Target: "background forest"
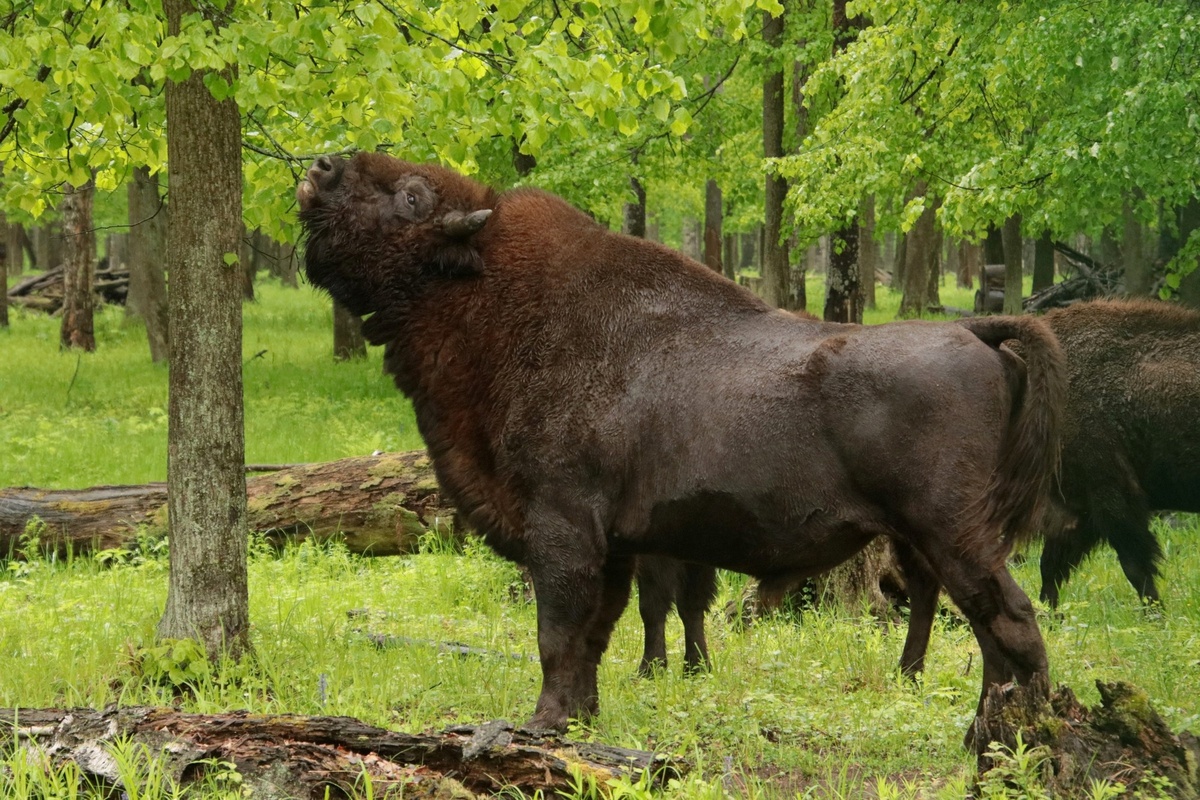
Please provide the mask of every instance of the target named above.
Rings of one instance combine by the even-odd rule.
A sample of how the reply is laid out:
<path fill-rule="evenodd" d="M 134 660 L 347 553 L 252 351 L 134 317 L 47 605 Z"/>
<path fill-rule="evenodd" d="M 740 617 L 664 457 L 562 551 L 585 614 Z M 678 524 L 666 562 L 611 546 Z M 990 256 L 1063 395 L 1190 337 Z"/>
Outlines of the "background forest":
<path fill-rule="evenodd" d="M 535 612 L 516 569 L 472 540 L 452 546 L 434 534 L 401 558 L 362 559 L 334 541 L 274 548 L 246 528 L 245 463 L 292 464 L 422 448 L 410 408 L 357 335 L 358 321 L 303 284 L 294 186 L 316 155 L 377 148 L 414 161 L 436 161 L 499 187 L 538 186 L 561 195 L 609 227 L 670 244 L 782 306 L 838 321 L 879 322 L 971 310 L 984 264 L 1001 264 L 1004 312 L 1021 313 L 1021 297 L 1082 274 L 1122 292 L 1200 305 L 1200 16 L 1192 1 L 775 0 L 407 2 L 0 0 L 0 198 L 7 288 L 61 267 L 61 291 L 50 303 L 33 291 L 0 305 L 0 485 L 61 489 L 170 480 L 170 546 L 154 535 L 85 556 L 45 556 L 36 525 L 8 552 L 0 590 L 0 707 L 171 705 L 203 713 L 232 709 L 356 716 L 377 725 L 415 731 L 529 715 L 537 683 Z M 691 679 L 679 675 L 679 623 L 671 621 L 672 666 L 653 680 L 633 680 L 642 634 L 634 612 L 625 614 L 601 670 L 605 711 L 571 737 L 686 756 L 693 770 L 664 789 L 670 797 L 1043 797 L 1038 753 L 1010 752 L 988 782 L 973 786 L 974 760 L 960 747 L 979 673 L 977 645 L 952 610 L 937 621 L 926 677 L 916 687 L 895 674 L 904 620 L 881 622 L 855 597 L 744 621 L 745 577 L 725 574 L 710 616 L 715 672 Z M 1079 570 L 1056 613 L 1038 609 L 1054 677 L 1094 703 L 1094 680 L 1134 680 L 1174 729 L 1196 727 L 1200 709 L 1200 601 L 1193 592 L 1195 519 L 1177 514 L 1154 523 L 1166 550 L 1163 611 L 1142 609 L 1107 551 Z M 49 771 L 8 743 L 0 753 L 0 790 L 12 796 L 73 796 L 71 766 Z M 129 797 L 174 797 L 151 752 L 117 751 Z M 367 634 L 468 642 L 491 655 L 463 658 L 423 645 L 377 649 Z M 236 770 L 215 765 L 189 794 L 244 796 Z M 128 270 L 125 307 L 95 304 L 108 269 Z M 1036 596 L 1036 543 L 1016 578 Z M 642 797 L 650 787 L 626 781 L 605 791 Z M 1129 786 L 1128 796 L 1159 797 L 1161 785 Z M 1115 797 L 1124 787 L 1096 784 L 1092 797 Z M 377 793 L 360 780 L 355 797 Z"/>

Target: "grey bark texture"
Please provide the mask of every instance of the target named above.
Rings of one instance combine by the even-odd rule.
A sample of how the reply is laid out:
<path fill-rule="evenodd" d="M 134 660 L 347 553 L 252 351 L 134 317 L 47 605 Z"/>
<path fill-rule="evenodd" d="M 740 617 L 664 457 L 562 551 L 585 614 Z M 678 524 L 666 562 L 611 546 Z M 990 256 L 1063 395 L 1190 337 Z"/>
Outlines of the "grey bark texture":
<path fill-rule="evenodd" d="M 63 349 L 79 349 L 90 352 L 95 350 L 93 285 L 95 281 L 96 244 L 92 213 L 94 192 L 94 184 L 90 180 L 79 188 L 66 183 L 61 205 L 64 245 L 63 249 L 64 291 L 60 344 Z"/>
<path fill-rule="evenodd" d="M 636 176 L 630 176 L 629 181 L 633 199 L 625 203 L 623 209 L 623 223 L 622 230 L 625 234 L 645 239 L 646 231 L 646 194 L 644 186 Z"/>
<path fill-rule="evenodd" d="M 876 305 L 877 272 L 880 262 L 880 246 L 875 237 L 875 195 L 868 195 L 864 200 L 860 217 L 859 256 L 859 285 L 863 309 L 874 309 Z"/>
<path fill-rule="evenodd" d="M 722 255 L 723 202 L 721 189 L 715 180 L 708 179 L 705 186 L 705 211 L 703 245 L 704 251 L 704 264 L 718 273 L 723 273 Z"/>
<path fill-rule="evenodd" d="M 6 243 L 6 258 L 0 261 L 0 327 L 9 327 L 9 321 L 7 295 L 9 267 L 9 263 L 12 259 L 11 254 L 14 252 L 10 238 Z M 8 229 L 10 227 L 4 214 L 0 212 L 0 228 Z"/>
<path fill-rule="evenodd" d="M 1054 279 L 1054 249 L 1051 231 L 1046 229 L 1035 242 L 1034 249 L 1034 264 L 1032 284 L 1032 291 L 1035 292 L 1053 285 Z"/>
<path fill-rule="evenodd" d="M 1002 236 L 1005 270 L 1005 281 L 1003 313 L 1007 315 L 1020 315 L 1022 311 L 1023 281 L 1021 216 L 1013 213 L 1004 223 L 1002 229 Z"/>
<path fill-rule="evenodd" d="M 1121 246 L 1121 258 L 1124 271 L 1126 295 L 1135 296 L 1149 296 L 1152 292 L 1154 278 L 1151 267 L 1151 259 L 1146 257 L 1142 225 L 1135 214 L 1134 205 L 1134 198 L 1127 197 L 1123 204 L 1122 215 L 1123 230 Z"/>
<path fill-rule="evenodd" d="M 168 307 L 165 271 L 167 208 L 160 193 L 158 175 L 151 175 L 147 167 L 136 167 L 128 187 L 128 211 L 130 227 L 128 249 L 130 280 L 127 308 L 144 321 L 152 360 L 157 364 L 168 358 Z"/>
<path fill-rule="evenodd" d="M 8 223 L 6 229 L 6 264 L 8 276 L 19 276 L 24 270 L 24 253 L 26 242 L 26 236 L 23 226 L 19 223 Z"/>
<path fill-rule="evenodd" d="M 224 651 L 235 658 L 248 649 L 247 535 L 242 392 L 241 270 L 237 261 L 228 264 L 229 256 L 239 254 L 242 225 L 241 130 L 239 108 L 233 99 L 217 101 L 205 86 L 203 72 L 195 72 L 181 83 L 167 81 L 166 94 L 170 213 L 168 225 L 167 266 L 171 281 L 168 461 L 170 540 L 170 570 L 166 608 L 156 631 L 161 639 L 198 639 L 212 657 Z M 164 0 L 169 35 L 179 35 L 184 14 L 212 15 L 214 8 L 188 0 Z M 223 15 L 207 19 L 219 25 Z"/>
<path fill-rule="evenodd" d="M 940 245 L 940 233 L 936 226 L 935 218 L 937 204 L 929 201 L 917 222 L 904 238 L 903 293 L 899 312 L 902 317 L 920 317 L 926 314 L 934 300 L 930 285 L 936 278 Z M 926 188 L 923 182 L 917 186 L 917 194 L 923 194 Z"/>

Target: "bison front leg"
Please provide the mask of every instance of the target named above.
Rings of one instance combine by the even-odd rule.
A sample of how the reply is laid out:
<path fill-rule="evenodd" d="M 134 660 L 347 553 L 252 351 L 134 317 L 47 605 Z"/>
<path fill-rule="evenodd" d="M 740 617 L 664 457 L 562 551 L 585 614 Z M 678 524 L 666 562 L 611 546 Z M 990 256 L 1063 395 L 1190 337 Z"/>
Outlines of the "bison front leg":
<path fill-rule="evenodd" d="M 613 628 L 628 600 L 633 570 L 632 559 L 627 557 L 606 559 L 601 547 L 589 547 L 588 532 L 571 531 L 565 536 L 553 535 L 531 554 L 529 566 L 537 599 L 538 643 L 543 681 L 534 716 L 528 724 L 531 728 L 564 729 L 569 718 L 586 718 L 598 712 L 597 671 L 601 655 L 606 648 Z"/>
<path fill-rule="evenodd" d="M 925 657 L 930 639 L 940 591 L 940 582 L 927 561 L 906 542 L 894 539 L 893 546 L 905 581 L 910 603 L 909 623 L 900 664 L 903 675 L 912 679 L 923 670 Z"/>

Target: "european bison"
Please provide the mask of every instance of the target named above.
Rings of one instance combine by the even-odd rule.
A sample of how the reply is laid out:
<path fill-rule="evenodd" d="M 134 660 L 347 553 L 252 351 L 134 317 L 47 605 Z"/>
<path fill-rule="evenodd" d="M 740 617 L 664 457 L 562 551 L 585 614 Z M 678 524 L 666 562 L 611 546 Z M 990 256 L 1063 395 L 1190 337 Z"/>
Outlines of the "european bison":
<path fill-rule="evenodd" d="M 554 728 L 598 710 L 597 667 L 628 597 L 637 554 L 659 554 L 757 575 L 769 587 L 829 569 L 883 534 L 936 585 L 940 581 L 971 622 L 983 655 L 983 686 L 1047 673 L 1046 655 L 1031 604 L 1004 566 L 1011 544 L 1037 513 L 1056 463 L 1064 377 L 1058 345 L 1042 322 L 1031 318 L 987 318 L 956 325 L 914 322 L 864 327 L 809 322 L 770 307 L 750 292 L 664 246 L 613 233 L 553 195 L 530 188 L 501 193 L 437 165 L 414 165 L 377 152 L 320 158 L 297 187 L 309 279 L 365 320 L 364 337 L 385 347 L 385 366 L 411 401 L 442 488 L 494 550 L 528 567 L 536 591 L 542 688 L 530 726 Z M 1025 362 L 999 345 L 1012 337 L 1025 343 Z"/>
<path fill-rule="evenodd" d="M 1151 510 L 1200 511 L 1200 337 L 1200 314 L 1173 304 L 1144 300 L 1089 302 L 1050 312 L 1044 318 L 1059 339 L 1067 362 L 1069 382 L 1061 468 L 1061 494 L 1053 494 L 1066 519 L 1062 526 L 1048 531 L 1041 560 L 1042 598 L 1052 606 L 1058 605 L 1060 588 L 1080 561 L 1103 540 L 1115 549 L 1126 577 L 1144 600 L 1159 601 L 1155 579 L 1163 551 L 1148 525 Z"/>

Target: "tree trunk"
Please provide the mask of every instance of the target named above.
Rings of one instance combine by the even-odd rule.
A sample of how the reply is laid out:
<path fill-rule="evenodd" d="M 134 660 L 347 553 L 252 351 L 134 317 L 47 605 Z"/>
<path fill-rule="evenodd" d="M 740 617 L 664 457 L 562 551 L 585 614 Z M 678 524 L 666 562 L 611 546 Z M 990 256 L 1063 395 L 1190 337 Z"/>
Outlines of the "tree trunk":
<path fill-rule="evenodd" d="M 64 297 L 60 341 L 61 347 L 67 349 L 77 348 L 90 352 L 95 350 L 93 295 L 96 245 L 92 211 L 94 190 L 94 184 L 90 180 L 78 189 L 67 183 L 61 205 L 64 240 Z"/>
<path fill-rule="evenodd" d="M 830 260 L 826 283 L 826 298 L 823 317 L 825 321 L 862 324 L 862 311 L 859 269 L 859 234 L 857 221 L 853 221 L 832 236 Z"/>
<path fill-rule="evenodd" d="M 624 204 L 624 208 L 622 232 L 628 235 L 640 238 L 645 238 L 646 230 L 646 194 L 644 186 L 636 176 L 630 176 L 629 181 L 634 200 Z"/>
<path fill-rule="evenodd" d="M 455 511 L 444 504 L 426 451 L 412 451 L 318 463 L 281 466 L 246 480 L 247 529 L 264 534 L 276 546 L 309 538 L 321 542 L 338 536 L 352 553 L 383 556 L 414 552 L 422 535 L 432 532 L 451 536 Z M 0 490 L 0 557 L 31 549 L 62 555 L 123 547 L 134 548 L 143 536 L 155 538 L 168 533 L 167 486 L 163 482 L 129 486 L 101 486 L 84 489 L 50 490 L 24 487 Z M 30 529 L 37 540 L 36 546 L 26 535 L 28 525 L 36 518 L 43 524 Z"/>
<path fill-rule="evenodd" d="M 875 236 L 875 195 L 869 195 L 865 198 L 860 216 L 859 267 L 860 290 L 863 309 L 874 309 L 876 305 L 876 294 L 877 272 L 880 261 L 880 248 Z"/>
<path fill-rule="evenodd" d="M 171 282 L 168 462 L 170 541 L 170 569 L 166 607 L 157 631 L 160 639 L 198 639 L 212 658 L 224 651 L 234 658 L 249 648 L 241 340 L 241 270 L 237 265 L 242 227 L 241 119 L 235 99 L 217 101 L 204 85 L 204 73 L 196 71 L 181 83 L 167 81 L 166 96 L 170 213 L 168 223 L 167 267 Z M 188 0 L 164 0 L 169 35 L 179 35 L 184 14 L 192 25 L 219 25 L 229 12 Z"/>
<path fill-rule="evenodd" d="M 24 271 L 24 253 L 26 238 L 24 229 L 20 223 L 8 223 L 6 230 L 6 257 L 7 275 L 12 276 L 18 276 Z"/>
<path fill-rule="evenodd" d="M 983 243 L 984 259 L 984 264 L 1001 264 L 1005 263 L 1004 256 L 1004 248 L 1001 230 L 993 225 L 989 225 L 986 237 Z"/>
<path fill-rule="evenodd" d="M 1200 228 L 1200 198 L 1194 197 L 1178 211 L 1179 244 L 1175 247 L 1175 251 L 1184 246 L 1193 232 Z M 1200 264 L 1193 264 L 1191 272 L 1182 279 L 1179 290 L 1180 301 L 1195 308 L 1200 308 Z M 1171 253 L 1172 259 L 1176 253 Z"/>
<path fill-rule="evenodd" d="M 692 259 L 698 261 L 702 261 L 700 222 L 694 218 L 686 217 L 682 221 L 681 246 L 682 253 Z"/>
<path fill-rule="evenodd" d="M 298 288 L 298 263 L 294 244 L 287 242 L 279 244 L 279 256 L 281 279 L 282 284 L 292 288 Z"/>
<path fill-rule="evenodd" d="M 711 269 L 719 273 L 723 272 L 721 260 L 723 215 L 722 192 L 715 180 L 708 179 L 705 186 L 704 254 L 704 263 Z"/>
<path fill-rule="evenodd" d="M 14 251 L 12 245 L 11 236 L 6 240 L 6 257 L 0 263 L 0 327 L 8 327 L 9 323 L 7 294 L 8 286 L 9 265 L 13 259 L 11 255 Z M 7 230 L 12 227 L 7 223 L 6 215 L 0 212 L 0 228 Z"/>
<path fill-rule="evenodd" d="M 335 360 L 342 361 L 365 358 L 367 354 L 366 343 L 362 333 L 362 318 L 353 314 L 334 299 L 333 304 L 333 335 L 334 343 L 333 348 Z"/>
<path fill-rule="evenodd" d="M 236 252 L 238 256 L 238 268 L 240 272 L 242 300 L 246 302 L 255 302 L 254 284 L 257 271 L 257 262 L 253 249 L 250 245 L 251 234 L 243 225 L 240 229 L 241 233 Z"/>
<path fill-rule="evenodd" d="M 959 253 L 957 284 L 959 288 L 972 289 L 974 277 L 980 270 L 982 265 L 982 245 L 974 244 L 962 238 L 958 243 Z"/>
<path fill-rule="evenodd" d="M 937 269 L 939 238 L 935 220 L 936 204 L 929 200 L 914 226 L 905 237 L 903 294 L 899 311 L 901 317 L 921 317 L 927 313 L 932 301 L 930 289 L 932 278 L 931 273 Z M 923 194 L 927 189 L 922 181 L 917 188 L 917 194 Z"/>
<path fill-rule="evenodd" d="M 107 753 L 121 741 L 135 742 L 161 762 L 168 783 L 185 791 L 198 789 L 205 795 L 209 770 L 221 761 L 232 765 L 240 779 L 237 796 L 307 798 L 361 796 L 364 775 L 380 797 L 472 800 L 518 791 L 525 795 L 566 796 L 581 772 L 601 786 L 622 776 L 660 787 L 680 776 L 685 765 L 659 754 L 587 742 L 577 742 L 518 729 L 504 721 L 453 727 L 439 733 L 408 734 L 371 726 L 353 718 L 234 712 L 207 715 L 181 712 L 171 708 L 127 706 L 104 709 L 0 709 L 0 743 L 6 752 L 31 742 L 56 765 L 74 760 L 86 781 L 113 790 L 101 796 L 123 795 L 116 763 Z"/>
<path fill-rule="evenodd" d="M 147 167 L 136 167 L 128 187 L 128 215 L 130 226 L 128 253 L 130 272 L 130 284 L 126 307 L 144 320 L 152 361 L 157 364 L 168 358 L 168 311 L 165 275 L 167 207 L 160 194 L 157 174 L 151 175 Z"/>
<path fill-rule="evenodd" d="M 1148 296 L 1152 293 L 1154 276 L 1151 267 L 1150 259 L 1145 256 L 1142 227 L 1134 211 L 1133 198 L 1126 198 L 1123 204 L 1123 233 L 1121 247 L 1121 255 L 1125 278 L 1125 290 L 1129 296 Z"/>
<path fill-rule="evenodd" d="M 1022 257 L 1021 215 L 1013 214 L 1003 223 L 1002 234 L 1005 270 L 1005 281 L 1003 313 L 1007 315 L 1018 315 L 1022 313 L 1023 280 Z"/>
<path fill-rule="evenodd" d="M 1054 251 L 1052 235 L 1050 230 L 1046 228 L 1035 242 L 1034 259 L 1034 267 L 1032 283 L 1032 291 L 1035 292 L 1052 286 L 1054 282 Z"/>
<path fill-rule="evenodd" d="M 761 273 L 765 300 L 776 307 L 787 308 L 793 305 L 787 251 L 781 242 L 784 207 L 787 190 L 786 181 L 769 167 L 765 182 L 765 215 L 763 239 L 763 257 Z M 783 157 L 784 101 L 784 77 L 781 65 L 773 63 L 768 69 L 763 85 L 763 137 L 764 157 L 768 159 Z M 784 15 L 775 16 L 763 11 L 763 38 L 774 62 L 782 41 L 785 24 Z"/>

